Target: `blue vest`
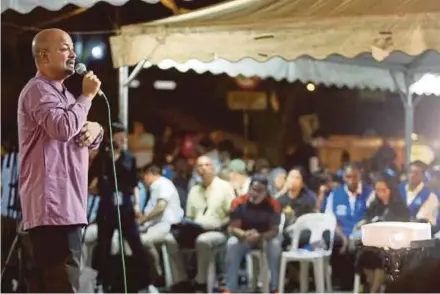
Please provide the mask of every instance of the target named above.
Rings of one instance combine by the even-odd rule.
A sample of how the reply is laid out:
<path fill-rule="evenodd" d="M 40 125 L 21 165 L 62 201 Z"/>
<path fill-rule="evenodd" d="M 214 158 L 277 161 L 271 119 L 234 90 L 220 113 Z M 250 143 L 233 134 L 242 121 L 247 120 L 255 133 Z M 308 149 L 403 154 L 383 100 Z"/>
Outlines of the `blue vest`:
<path fill-rule="evenodd" d="M 362 183 L 362 193 L 356 197 L 354 211 L 352 211 L 349 201 L 349 196 L 345 189 L 346 185 L 342 185 L 337 188 L 333 191 L 333 212 L 336 217 L 338 224 L 340 225 L 345 236 L 350 236 L 353 230 L 354 226 L 364 218 L 367 208 L 366 203 L 373 189 L 368 185 Z"/>
<path fill-rule="evenodd" d="M 428 199 L 431 193 L 431 191 L 428 187 L 424 186 L 413 201 L 408 205 L 409 212 L 410 214 L 410 218 L 415 218 L 421 207 Z M 407 184 L 403 183 L 399 185 L 399 189 L 402 197 L 405 203 L 407 203 L 407 194 L 406 185 Z"/>

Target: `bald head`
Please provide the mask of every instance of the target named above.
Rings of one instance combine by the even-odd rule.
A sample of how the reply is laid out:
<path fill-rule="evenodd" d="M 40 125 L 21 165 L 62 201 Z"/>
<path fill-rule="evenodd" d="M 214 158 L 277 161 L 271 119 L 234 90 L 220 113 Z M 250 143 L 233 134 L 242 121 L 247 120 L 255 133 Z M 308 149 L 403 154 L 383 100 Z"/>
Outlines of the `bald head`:
<path fill-rule="evenodd" d="M 212 166 L 212 159 L 206 156 L 200 156 L 197 160 L 197 165 L 211 164 Z"/>
<path fill-rule="evenodd" d="M 49 77 L 57 79 L 63 79 L 74 73 L 74 65 L 76 56 L 73 50 L 73 43 L 71 37 L 63 30 L 54 28 L 43 30 L 36 34 L 32 42 L 32 53 L 38 69 Z"/>
<path fill-rule="evenodd" d="M 199 174 L 202 178 L 211 180 L 214 174 L 213 163 L 212 159 L 206 156 L 200 156 L 197 160 L 196 166 L 198 174 Z"/>

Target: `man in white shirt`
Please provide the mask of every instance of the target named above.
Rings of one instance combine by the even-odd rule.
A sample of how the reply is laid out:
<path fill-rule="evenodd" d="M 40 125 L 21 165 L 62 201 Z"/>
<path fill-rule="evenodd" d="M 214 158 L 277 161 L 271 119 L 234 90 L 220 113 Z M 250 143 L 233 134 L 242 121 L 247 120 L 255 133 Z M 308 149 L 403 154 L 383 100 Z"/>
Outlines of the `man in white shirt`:
<path fill-rule="evenodd" d="M 226 235 L 219 229 L 228 225 L 230 207 L 235 195 L 232 186 L 227 182 L 215 176 L 214 169 L 214 162 L 208 157 L 202 156 L 197 159 L 196 169 L 203 182 L 192 187 L 188 196 L 186 212 L 186 217 L 198 224 L 206 231 L 197 237 L 195 244 L 197 263 L 197 274 L 195 278 L 194 289 L 206 293 L 207 274 L 210 261 L 218 248 L 225 245 L 226 241 Z M 167 237 L 167 249 L 170 256 L 171 269 L 174 283 L 172 292 L 184 292 L 180 290 L 186 289 L 187 276 L 178 242 L 170 233 Z"/>
<path fill-rule="evenodd" d="M 160 258 L 155 245 L 164 241 L 166 236 L 170 231 L 171 225 L 180 222 L 183 216 L 183 210 L 181 206 L 179 196 L 177 190 L 171 181 L 161 175 L 161 169 L 153 164 L 149 164 L 143 168 L 143 172 L 142 179 L 144 183 L 149 189 L 149 196 L 143 214 L 138 216 L 138 220 L 140 225 L 141 239 L 143 245 L 149 252 L 154 260 L 154 264 L 157 275 L 162 276 L 161 270 Z"/>
<path fill-rule="evenodd" d="M 420 161 L 416 161 L 411 163 L 408 175 L 409 180 L 407 184 L 403 183 L 399 185 L 400 192 L 410 211 L 410 216 L 412 220 L 421 220 L 430 222 L 434 226 L 436 226 L 439 203 L 437 196 L 431 191 L 431 189 L 424 184 L 424 176 L 427 168 L 426 164 Z"/>

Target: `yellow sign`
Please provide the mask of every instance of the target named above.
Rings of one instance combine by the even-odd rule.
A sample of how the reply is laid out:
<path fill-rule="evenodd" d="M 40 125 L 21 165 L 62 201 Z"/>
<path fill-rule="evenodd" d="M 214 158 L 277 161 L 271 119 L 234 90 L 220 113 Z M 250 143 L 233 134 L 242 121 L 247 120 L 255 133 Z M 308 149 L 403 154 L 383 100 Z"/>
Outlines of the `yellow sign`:
<path fill-rule="evenodd" d="M 265 92 L 259 91 L 229 91 L 227 97 L 227 101 L 228 107 L 232 110 L 247 110 L 245 111 L 254 110 L 252 111 L 259 110 L 266 110 L 268 102 L 267 101 L 267 96 Z"/>

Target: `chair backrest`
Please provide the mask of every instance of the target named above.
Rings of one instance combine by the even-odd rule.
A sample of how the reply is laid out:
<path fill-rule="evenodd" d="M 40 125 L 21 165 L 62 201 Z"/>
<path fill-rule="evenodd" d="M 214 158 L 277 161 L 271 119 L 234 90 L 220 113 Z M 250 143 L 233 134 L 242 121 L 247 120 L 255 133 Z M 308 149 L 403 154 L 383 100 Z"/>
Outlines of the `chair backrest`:
<path fill-rule="evenodd" d="M 323 234 L 325 231 L 329 231 L 330 237 L 330 241 L 329 248 L 326 250 L 331 251 L 333 247 L 334 238 L 337 222 L 335 217 L 333 214 L 319 213 L 310 213 L 301 216 L 296 220 L 293 232 L 292 241 L 292 249 L 294 250 L 298 249 L 298 245 L 301 232 L 308 229 L 311 233 L 309 243 L 319 242 L 323 240 Z"/>

